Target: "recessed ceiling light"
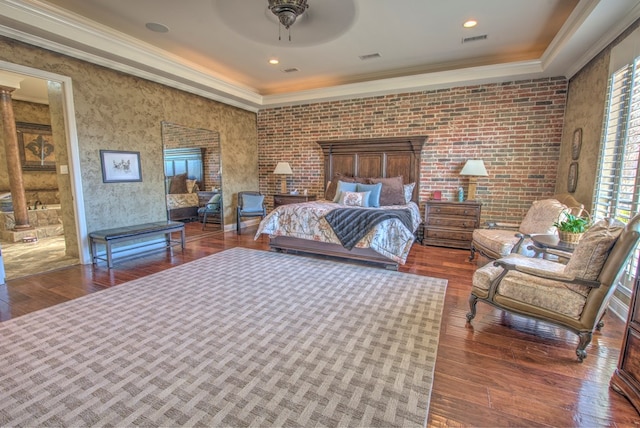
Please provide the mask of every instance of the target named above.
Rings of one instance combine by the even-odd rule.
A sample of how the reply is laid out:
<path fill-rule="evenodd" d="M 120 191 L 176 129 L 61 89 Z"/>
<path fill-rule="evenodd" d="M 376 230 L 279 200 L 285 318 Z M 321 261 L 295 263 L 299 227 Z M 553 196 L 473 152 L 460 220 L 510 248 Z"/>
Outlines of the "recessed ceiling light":
<path fill-rule="evenodd" d="M 464 22 L 463 27 L 468 28 L 472 28 L 476 26 L 478 24 L 476 20 L 471 19 Z"/>
<path fill-rule="evenodd" d="M 150 30 L 151 31 L 161 33 L 167 33 L 170 29 L 164 25 L 159 23 L 150 22 L 145 24 L 146 28 Z"/>
<path fill-rule="evenodd" d="M 279 64 L 279 60 L 276 58 L 272 58 L 270 59 L 269 60 L 269 64 L 275 65 Z"/>

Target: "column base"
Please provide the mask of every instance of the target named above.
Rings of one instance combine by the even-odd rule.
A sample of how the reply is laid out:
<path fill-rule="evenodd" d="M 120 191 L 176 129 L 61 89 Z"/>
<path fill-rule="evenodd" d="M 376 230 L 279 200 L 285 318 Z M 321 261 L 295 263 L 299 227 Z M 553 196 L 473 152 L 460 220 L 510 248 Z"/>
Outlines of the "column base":
<path fill-rule="evenodd" d="M 34 227 L 30 225 L 15 225 L 13 229 L 15 232 L 22 231 L 30 230 L 34 229 Z"/>

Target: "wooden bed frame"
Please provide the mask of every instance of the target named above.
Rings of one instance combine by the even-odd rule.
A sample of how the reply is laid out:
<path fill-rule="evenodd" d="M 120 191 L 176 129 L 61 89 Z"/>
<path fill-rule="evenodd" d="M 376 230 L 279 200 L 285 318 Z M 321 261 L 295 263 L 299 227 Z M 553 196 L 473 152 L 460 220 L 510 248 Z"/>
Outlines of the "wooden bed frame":
<path fill-rule="evenodd" d="M 371 177 L 389 177 L 402 176 L 405 184 L 416 182 L 412 200 L 418 204 L 420 177 L 420 163 L 422 147 L 427 140 L 427 136 L 411 136 L 411 137 L 324 141 L 318 141 L 324 156 L 324 169 L 325 185 L 337 174 L 342 174 L 348 176 Z M 270 247 L 274 250 L 287 252 L 292 251 L 344 258 L 383 264 L 386 268 L 397 270 L 398 263 L 368 248 L 355 248 L 348 250 L 337 244 L 320 242 L 290 237 L 279 236 L 270 238 Z"/>

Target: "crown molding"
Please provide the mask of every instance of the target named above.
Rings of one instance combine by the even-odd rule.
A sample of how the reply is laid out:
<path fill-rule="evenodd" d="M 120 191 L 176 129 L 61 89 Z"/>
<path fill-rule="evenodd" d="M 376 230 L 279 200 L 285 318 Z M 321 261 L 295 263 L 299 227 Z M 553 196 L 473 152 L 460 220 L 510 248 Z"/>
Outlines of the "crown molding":
<path fill-rule="evenodd" d="M 255 89 L 229 81 L 211 71 L 150 45 L 101 25 L 38 0 L 0 0 L 0 35 L 14 39 L 155 82 L 253 112 L 264 108 L 384 95 L 404 92 L 432 90 L 458 86 L 557 76 L 569 77 L 576 73 L 636 19 L 640 16 L 640 2 L 600 39 L 575 61 L 563 64 L 567 47 L 574 42 L 575 35 L 584 30 L 583 26 L 598 8 L 611 7 L 610 3 L 599 0 L 581 0 L 569 19 L 541 57 L 535 60 L 466 68 L 334 86 L 326 88 L 269 95 L 262 95 Z"/>

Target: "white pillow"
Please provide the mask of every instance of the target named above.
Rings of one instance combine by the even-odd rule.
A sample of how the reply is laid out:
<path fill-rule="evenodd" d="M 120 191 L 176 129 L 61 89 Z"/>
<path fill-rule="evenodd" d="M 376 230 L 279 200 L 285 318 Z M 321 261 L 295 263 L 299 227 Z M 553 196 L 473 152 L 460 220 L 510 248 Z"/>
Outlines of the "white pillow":
<path fill-rule="evenodd" d="M 334 202 L 339 202 L 341 198 L 341 192 L 347 191 L 350 192 L 356 192 L 357 188 L 357 183 L 355 182 L 348 182 L 338 181 L 337 187 L 336 190 L 336 195 L 334 199 Z"/>
<path fill-rule="evenodd" d="M 187 193 L 193 193 L 194 191 L 198 191 L 196 189 L 197 184 L 195 179 L 187 179 L 186 182 Z"/>
<path fill-rule="evenodd" d="M 404 192 L 405 203 L 407 203 L 411 202 L 413 194 L 413 191 L 416 183 L 414 182 L 412 183 L 406 184 L 403 186 Z"/>
<path fill-rule="evenodd" d="M 340 205 L 362 207 L 369 207 L 368 203 L 371 191 L 361 192 L 356 192 L 344 191 L 340 193 L 340 198 L 338 202 Z"/>

